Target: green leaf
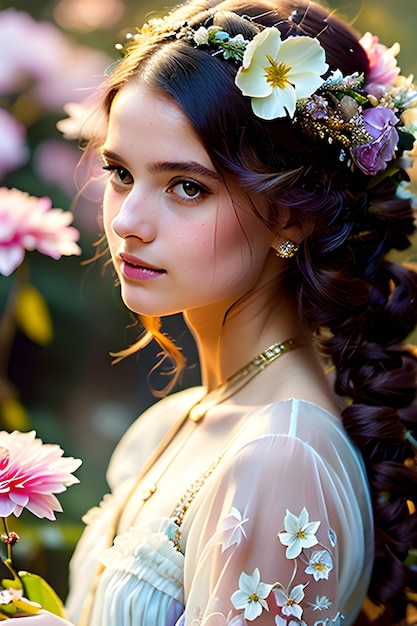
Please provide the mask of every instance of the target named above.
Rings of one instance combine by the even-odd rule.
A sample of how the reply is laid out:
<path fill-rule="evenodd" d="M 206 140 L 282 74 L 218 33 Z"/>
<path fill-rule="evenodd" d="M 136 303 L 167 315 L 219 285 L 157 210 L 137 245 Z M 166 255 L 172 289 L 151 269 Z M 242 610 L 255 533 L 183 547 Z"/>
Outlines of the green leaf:
<path fill-rule="evenodd" d="M 24 595 L 30 601 L 39 603 L 43 608 L 59 616 L 65 618 L 65 614 L 62 602 L 56 593 L 48 583 L 41 576 L 24 571 L 20 571 L 19 576 L 22 582 Z"/>
<path fill-rule="evenodd" d="M 2 616 L 1 620 L 2 619 L 7 619 L 13 615 L 17 612 L 17 607 L 13 604 L 15 603 L 11 603 L 9 604 L 4 604 L 0 605 L 0 609 Z M 4 617 L 4 616 L 8 616 L 9 617 Z"/>
<path fill-rule="evenodd" d="M 21 330 L 34 342 L 41 345 L 46 345 L 52 341 L 53 335 L 52 321 L 47 304 L 40 292 L 32 284 L 26 284 L 19 290 L 15 307 L 15 316 L 16 322 Z"/>

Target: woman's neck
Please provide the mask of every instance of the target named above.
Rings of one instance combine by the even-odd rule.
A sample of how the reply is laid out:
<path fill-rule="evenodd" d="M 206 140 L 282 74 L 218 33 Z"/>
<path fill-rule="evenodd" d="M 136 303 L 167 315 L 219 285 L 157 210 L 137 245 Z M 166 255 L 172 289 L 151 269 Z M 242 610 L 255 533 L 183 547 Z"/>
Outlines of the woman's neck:
<path fill-rule="evenodd" d="M 209 392 L 251 360 L 255 356 L 277 341 L 283 341 L 293 337 L 299 338 L 302 334 L 295 312 L 296 308 L 291 298 L 283 288 L 279 288 L 279 298 L 275 295 L 278 291 L 276 284 L 261 287 L 234 305 L 224 302 L 186 312 L 184 318 L 196 341 L 199 353 L 203 384 Z"/>

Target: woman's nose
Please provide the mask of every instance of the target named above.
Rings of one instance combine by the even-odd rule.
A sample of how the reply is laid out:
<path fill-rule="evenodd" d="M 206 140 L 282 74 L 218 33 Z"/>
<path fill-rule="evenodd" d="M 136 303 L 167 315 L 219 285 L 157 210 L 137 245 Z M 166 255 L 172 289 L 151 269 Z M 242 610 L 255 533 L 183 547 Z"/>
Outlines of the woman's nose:
<path fill-rule="evenodd" d="M 156 235 L 155 226 L 152 218 L 153 212 L 146 208 L 148 203 L 145 197 L 131 193 L 125 199 L 118 213 L 114 218 L 111 225 L 113 230 L 120 238 L 135 237 L 146 243 L 153 241 Z"/>

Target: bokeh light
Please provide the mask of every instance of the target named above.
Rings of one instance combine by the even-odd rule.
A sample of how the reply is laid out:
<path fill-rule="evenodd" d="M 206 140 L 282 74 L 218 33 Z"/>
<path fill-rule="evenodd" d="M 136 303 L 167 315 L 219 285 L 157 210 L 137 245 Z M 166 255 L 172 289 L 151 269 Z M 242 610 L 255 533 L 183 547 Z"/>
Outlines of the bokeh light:
<path fill-rule="evenodd" d="M 100 29 L 105 30 L 112 28 L 117 24 L 124 14 L 125 10 L 125 6 L 121 0 L 59 0 L 54 9 L 54 17 L 58 25 L 65 29 L 70 30 L 84 32 L 89 32 Z"/>

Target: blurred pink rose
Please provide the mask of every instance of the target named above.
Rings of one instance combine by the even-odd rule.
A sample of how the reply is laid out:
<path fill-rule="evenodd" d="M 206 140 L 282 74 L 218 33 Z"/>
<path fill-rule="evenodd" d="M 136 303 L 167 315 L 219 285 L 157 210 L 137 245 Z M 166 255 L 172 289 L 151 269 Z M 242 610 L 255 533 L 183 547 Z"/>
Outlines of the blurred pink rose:
<path fill-rule="evenodd" d="M 29 89 L 29 95 L 48 110 L 58 109 L 70 100 L 79 101 L 85 99 L 85 89 L 92 89 L 103 80 L 105 69 L 111 61 L 105 53 L 88 47 L 76 45 L 56 26 L 47 22 L 39 22 L 25 12 L 11 8 L 0 11 L 0 93 L 7 93 Z"/>
<path fill-rule="evenodd" d="M 43 444 L 34 431 L 24 433 L 17 431 L 10 433 L 0 430 L 0 517 L 6 517 L 13 513 L 17 518 L 25 508 L 38 517 L 56 520 L 54 512 L 61 512 L 62 508 L 57 498 L 52 494 L 64 492 L 68 486 L 78 483 L 78 479 L 71 474 L 81 465 L 81 460 L 70 457 L 63 457 L 63 451 L 57 444 Z"/>
<path fill-rule="evenodd" d="M 63 255 L 78 255 L 81 251 L 76 242 L 80 236 L 78 230 L 69 226 L 73 218 L 72 213 L 57 209 L 51 209 L 51 201 L 48 197 L 36 198 L 16 189 L 9 189 L 2 187 L 0 191 L 0 273 L 6 276 L 10 275 L 23 261 L 26 250 L 36 250 L 57 260 Z"/>
<path fill-rule="evenodd" d="M 366 32 L 359 42 L 365 51 L 369 61 L 370 69 L 367 75 L 365 84 L 367 92 L 379 98 L 385 88 L 393 84 L 401 69 L 397 65 L 396 57 L 400 51 L 400 47 L 398 43 L 395 44 L 390 48 L 380 43 L 378 37 Z"/>
<path fill-rule="evenodd" d="M 0 178 L 2 178 L 7 172 L 19 167 L 27 161 L 29 155 L 29 151 L 26 142 L 26 130 L 24 126 L 18 122 L 14 116 L 4 109 L 0 109 Z"/>
<path fill-rule="evenodd" d="M 76 190 L 74 175 L 80 157 L 78 147 L 58 140 L 47 140 L 40 143 L 37 147 L 34 153 L 33 166 L 35 171 L 46 183 L 56 185 L 63 189 L 69 197 L 74 197 Z"/>

